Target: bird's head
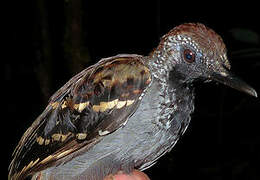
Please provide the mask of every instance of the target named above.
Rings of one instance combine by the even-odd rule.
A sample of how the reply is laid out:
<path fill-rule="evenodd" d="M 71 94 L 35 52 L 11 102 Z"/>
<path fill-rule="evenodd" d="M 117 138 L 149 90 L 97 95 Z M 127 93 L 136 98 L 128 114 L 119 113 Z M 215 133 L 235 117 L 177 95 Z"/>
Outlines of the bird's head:
<path fill-rule="evenodd" d="M 190 83 L 197 79 L 209 80 L 213 80 L 219 82 L 236 89 L 256 97 L 257 95 L 256 91 L 248 85 L 243 81 L 233 75 L 230 71 L 231 67 L 227 57 L 227 52 L 226 47 L 222 39 L 216 32 L 202 24 L 186 23 L 173 28 L 170 32 L 163 36 L 155 54 L 160 58 L 157 59 L 163 59 L 160 61 L 167 61 L 167 67 L 171 69 L 176 74 L 178 74 L 179 79 L 185 83 Z"/>

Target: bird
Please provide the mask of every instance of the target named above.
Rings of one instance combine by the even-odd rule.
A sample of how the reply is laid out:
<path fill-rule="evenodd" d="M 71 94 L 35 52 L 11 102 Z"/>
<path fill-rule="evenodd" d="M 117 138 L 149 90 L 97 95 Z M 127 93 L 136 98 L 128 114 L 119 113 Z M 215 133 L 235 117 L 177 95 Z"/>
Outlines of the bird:
<path fill-rule="evenodd" d="M 14 151 L 10 165 L 8 179 L 13 180 L 22 180 L 28 177 L 34 179 L 74 179 L 101 180 L 108 175 L 121 171 L 125 173 L 130 173 L 135 169 L 142 171 L 154 165 L 163 155 L 172 150 L 176 143 L 186 130 L 190 122 L 194 109 L 195 89 L 198 84 L 214 81 L 248 94 L 257 98 L 257 92 L 250 86 L 231 72 L 231 66 L 227 56 L 227 50 L 223 39 L 212 29 L 200 23 L 184 23 L 175 27 L 162 37 L 157 47 L 147 56 L 132 54 L 120 54 L 102 59 L 95 64 L 88 67 L 73 77 L 50 97 L 48 104 L 45 109 L 36 119 L 23 135 Z"/>

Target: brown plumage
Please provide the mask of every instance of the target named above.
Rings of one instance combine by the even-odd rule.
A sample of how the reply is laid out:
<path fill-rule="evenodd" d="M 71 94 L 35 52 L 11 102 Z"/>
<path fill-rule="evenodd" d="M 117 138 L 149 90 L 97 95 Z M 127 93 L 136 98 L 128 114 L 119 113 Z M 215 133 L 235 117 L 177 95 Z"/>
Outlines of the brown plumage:
<path fill-rule="evenodd" d="M 103 59 L 98 63 L 84 70 L 74 77 L 51 97 L 49 104 L 42 114 L 36 120 L 30 128 L 25 133 L 19 143 L 14 153 L 14 158 L 11 164 L 10 175 L 13 179 L 22 179 L 28 175 L 36 172 L 58 163 L 60 159 L 78 150 L 84 146 L 86 151 L 86 147 L 94 144 L 101 140 L 102 136 L 114 131 L 124 124 L 127 119 L 126 117 L 133 112 L 139 101 L 138 99 L 151 81 L 151 76 L 148 68 L 144 66 L 143 57 L 136 55 L 119 55 L 114 57 Z"/>

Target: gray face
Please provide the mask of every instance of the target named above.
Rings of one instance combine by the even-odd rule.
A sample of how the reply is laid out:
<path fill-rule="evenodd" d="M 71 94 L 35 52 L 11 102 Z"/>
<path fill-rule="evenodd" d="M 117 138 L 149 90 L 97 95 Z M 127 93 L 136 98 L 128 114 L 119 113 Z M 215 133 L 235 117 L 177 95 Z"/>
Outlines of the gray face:
<path fill-rule="evenodd" d="M 186 79 L 191 81 L 198 78 L 210 78 L 212 72 L 218 72 L 225 75 L 226 69 L 230 69 L 230 65 L 227 59 L 226 49 L 224 44 L 221 38 L 214 31 L 209 29 L 202 25 L 198 25 L 196 26 L 191 26 L 192 28 L 182 32 L 172 30 L 171 32 L 164 37 L 164 48 L 169 58 L 176 70 L 183 74 Z"/>
<path fill-rule="evenodd" d="M 197 79 L 214 80 L 229 86 L 238 90 L 243 91 L 251 95 L 256 96 L 256 92 L 244 82 L 234 76 L 230 72 L 231 67 L 227 57 L 227 53 L 225 45 L 221 37 L 216 33 L 212 30 L 201 24 L 197 24 L 187 23 L 176 27 L 163 37 L 161 42 L 158 47 L 160 51 L 164 52 L 163 57 L 171 67 L 171 69 L 181 75 L 182 79 L 185 83 L 190 83 Z"/>

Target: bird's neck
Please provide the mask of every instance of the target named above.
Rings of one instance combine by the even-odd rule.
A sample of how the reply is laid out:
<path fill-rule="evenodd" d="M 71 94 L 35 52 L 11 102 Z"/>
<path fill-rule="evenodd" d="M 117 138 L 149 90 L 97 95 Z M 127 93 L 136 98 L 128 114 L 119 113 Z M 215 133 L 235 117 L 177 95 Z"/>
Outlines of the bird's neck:
<path fill-rule="evenodd" d="M 177 69 L 178 64 L 175 59 L 170 59 L 170 57 L 168 56 L 166 51 L 164 51 L 161 49 L 157 50 L 157 49 L 150 54 L 148 63 L 150 68 L 151 68 L 155 78 L 156 78 L 163 83 L 167 84 L 167 83 L 174 88 L 179 87 L 189 86 L 193 84 L 188 84 L 186 81 L 186 79 Z"/>
<path fill-rule="evenodd" d="M 184 114 L 183 121 L 189 121 L 190 119 L 190 115 L 194 109 L 194 103 L 193 99 L 194 99 L 193 87 L 189 84 L 185 83 L 182 76 L 171 66 L 168 63 L 162 63 L 168 61 L 159 56 L 154 56 L 150 59 L 150 63 L 149 65 L 152 70 L 153 74 L 154 82 L 158 88 L 159 104 L 161 110 L 158 117 L 157 124 L 160 124 L 167 129 L 171 129 L 173 127 L 172 123 L 176 123 L 176 121 L 181 121 L 183 120 L 175 120 L 180 114 Z"/>

